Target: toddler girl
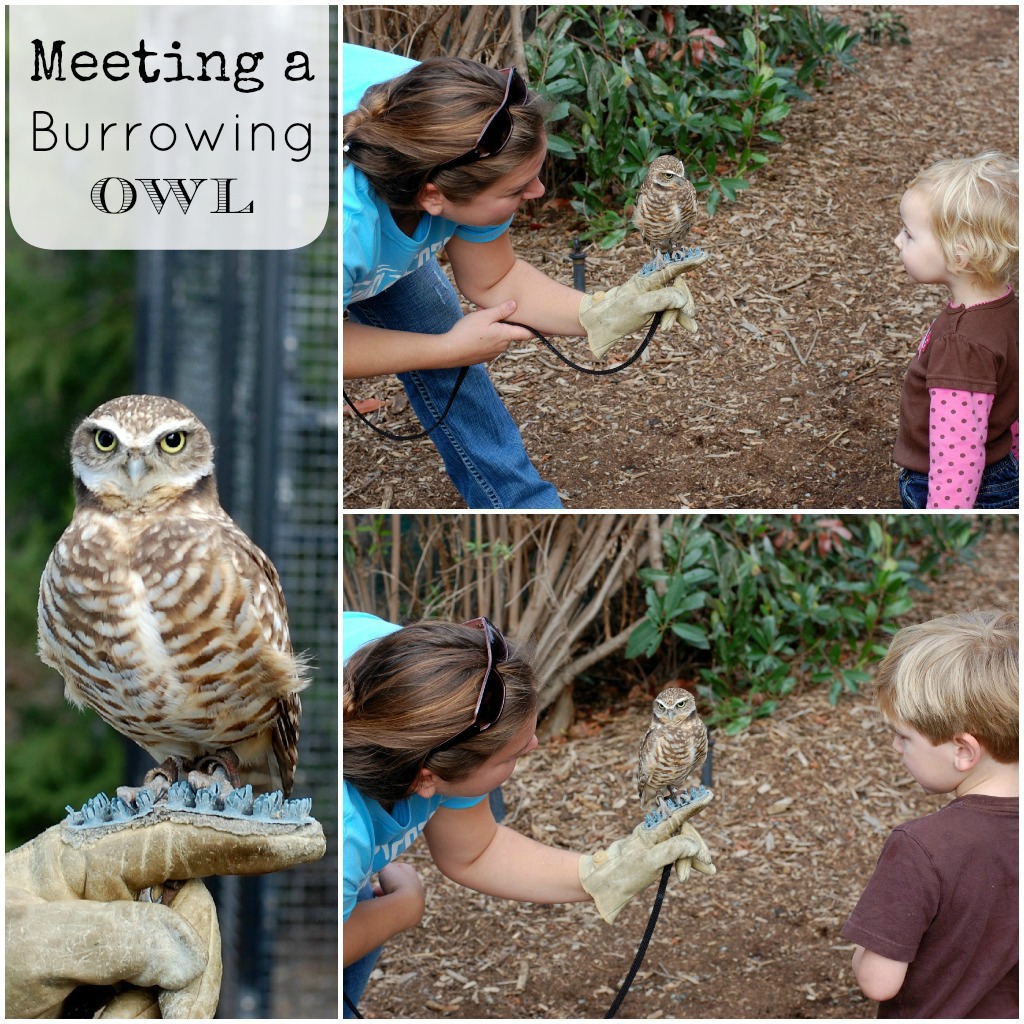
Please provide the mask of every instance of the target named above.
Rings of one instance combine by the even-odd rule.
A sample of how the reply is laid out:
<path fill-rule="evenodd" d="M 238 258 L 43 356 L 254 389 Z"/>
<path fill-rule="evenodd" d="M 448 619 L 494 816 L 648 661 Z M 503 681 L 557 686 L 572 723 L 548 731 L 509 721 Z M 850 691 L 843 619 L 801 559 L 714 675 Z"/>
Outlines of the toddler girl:
<path fill-rule="evenodd" d="M 946 285 L 952 296 L 928 329 L 909 365 L 900 401 L 899 431 L 893 459 L 900 466 L 899 491 L 904 508 L 1018 508 L 1018 303 L 1012 284 L 1018 268 L 1018 162 L 992 151 L 973 158 L 941 161 L 915 177 L 899 204 L 903 227 L 894 241 L 907 274 L 916 282 Z"/>

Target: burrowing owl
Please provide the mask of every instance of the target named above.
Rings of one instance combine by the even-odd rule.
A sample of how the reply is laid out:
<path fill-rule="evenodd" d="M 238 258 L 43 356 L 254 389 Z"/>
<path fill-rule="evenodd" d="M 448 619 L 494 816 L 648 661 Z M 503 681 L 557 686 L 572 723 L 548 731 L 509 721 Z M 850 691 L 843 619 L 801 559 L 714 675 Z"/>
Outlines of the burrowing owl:
<path fill-rule="evenodd" d="M 687 690 L 680 688 L 667 688 L 654 699 L 651 724 L 640 745 L 637 774 L 639 797 L 645 808 L 657 805 L 664 807 L 665 795 L 674 796 L 676 791 L 692 773 L 700 770 L 706 758 L 708 738 L 706 726 L 698 715 L 694 698 Z"/>
<path fill-rule="evenodd" d="M 70 447 L 77 503 L 71 522 L 53 549 L 42 575 L 38 605 L 39 657 L 64 677 L 66 697 L 75 705 L 92 707 L 102 719 L 158 759 L 175 758 L 191 761 L 228 748 L 244 769 L 253 768 L 290 793 L 296 769 L 301 689 L 307 684 L 307 668 L 291 649 L 285 603 L 275 566 L 220 507 L 215 483 L 212 440 L 207 429 L 188 408 L 167 398 L 133 394 L 106 402 L 78 425 Z"/>
<path fill-rule="evenodd" d="M 682 247 L 689 231 L 696 219 L 697 211 L 696 193 L 693 184 L 686 178 L 684 164 L 676 157 L 665 155 L 657 158 L 652 162 L 638 193 L 633 220 L 645 240 L 658 253 L 671 254 L 674 250 Z"/>

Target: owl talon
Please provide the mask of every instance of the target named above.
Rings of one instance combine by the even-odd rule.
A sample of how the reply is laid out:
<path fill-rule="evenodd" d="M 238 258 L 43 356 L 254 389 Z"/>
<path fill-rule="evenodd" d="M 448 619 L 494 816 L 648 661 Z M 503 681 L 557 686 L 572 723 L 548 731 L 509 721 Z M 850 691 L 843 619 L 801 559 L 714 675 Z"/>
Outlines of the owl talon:
<path fill-rule="evenodd" d="M 235 787 L 225 778 L 213 774 L 209 774 L 196 770 L 189 772 L 187 780 L 198 798 L 201 793 L 212 793 L 214 801 L 233 791 Z"/>
<path fill-rule="evenodd" d="M 232 788 L 238 788 L 241 783 L 239 771 L 239 758 L 231 748 L 222 748 L 214 754 L 205 756 L 197 761 L 194 766 L 194 771 L 206 774 L 219 779 L 225 779 L 231 783 Z"/>
<path fill-rule="evenodd" d="M 662 269 L 672 263 L 682 263 L 686 265 L 692 263 L 698 265 L 706 260 L 706 253 L 699 247 L 678 248 L 669 254 L 658 251 L 657 256 L 642 267 L 639 273 L 644 276 L 648 276 Z"/>
<path fill-rule="evenodd" d="M 184 759 L 176 755 L 172 755 L 165 759 L 161 764 L 147 772 L 143 780 L 143 787 L 151 791 L 156 801 L 165 798 L 170 786 L 186 777 L 186 771 Z"/>
<path fill-rule="evenodd" d="M 116 796 L 131 808 L 143 813 L 156 803 L 165 799 L 171 786 L 186 777 L 184 760 L 177 756 L 170 756 L 159 765 L 145 773 L 141 787 L 121 786 L 116 789 Z"/>
<path fill-rule="evenodd" d="M 673 792 L 667 797 L 660 797 L 657 806 L 647 813 L 643 822 L 645 829 L 651 829 L 665 821 L 677 812 L 701 800 L 712 792 L 702 785 L 696 787 L 692 787 L 689 792 Z"/>
<path fill-rule="evenodd" d="M 137 902 L 155 903 L 170 906 L 178 892 L 185 886 L 185 880 L 165 880 L 163 883 L 151 886 L 141 891 L 137 898 Z"/>

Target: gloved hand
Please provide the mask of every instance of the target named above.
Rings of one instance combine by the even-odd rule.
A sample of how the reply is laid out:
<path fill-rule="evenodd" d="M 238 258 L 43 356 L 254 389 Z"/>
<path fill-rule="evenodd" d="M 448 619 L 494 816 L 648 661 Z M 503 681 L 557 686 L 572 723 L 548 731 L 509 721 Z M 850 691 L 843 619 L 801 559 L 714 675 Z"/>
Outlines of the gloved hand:
<path fill-rule="evenodd" d="M 692 868 L 707 875 L 716 874 L 709 850 L 697 831 L 687 820 L 713 799 L 713 793 L 707 792 L 651 829 L 647 829 L 643 824 L 637 826 L 629 837 L 612 843 L 607 849 L 581 858 L 579 872 L 581 884 L 594 900 L 600 915 L 611 924 L 629 900 L 658 880 L 665 865 L 675 862 L 677 876 L 680 882 L 686 882 Z"/>
<path fill-rule="evenodd" d="M 58 1017 L 66 998 L 80 986 L 120 986 L 124 990 L 113 996 L 96 989 L 79 989 L 74 998 L 98 998 L 104 1016 L 212 1018 L 217 1007 L 221 975 L 220 938 L 213 898 L 197 876 L 228 874 L 260 874 L 319 859 L 327 849 L 321 826 L 316 822 L 278 829 L 256 823 L 184 813 L 179 818 L 117 828 L 77 829 L 58 824 L 5 856 L 6 894 L 6 1016 L 11 1017 Z M 190 879 L 175 896 L 171 906 L 137 901 L 140 893 L 169 879 Z"/>
<path fill-rule="evenodd" d="M 642 329 L 655 312 L 664 311 L 661 327 L 668 330 L 678 321 L 691 333 L 696 331 L 695 314 L 696 308 L 686 281 L 677 280 L 680 274 L 705 263 L 709 255 L 699 250 L 689 257 L 673 262 L 650 274 L 636 273 L 626 282 L 609 290 L 585 295 L 580 306 L 580 321 L 587 333 L 589 345 L 595 356 L 601 358 L 620 339 Z"/>

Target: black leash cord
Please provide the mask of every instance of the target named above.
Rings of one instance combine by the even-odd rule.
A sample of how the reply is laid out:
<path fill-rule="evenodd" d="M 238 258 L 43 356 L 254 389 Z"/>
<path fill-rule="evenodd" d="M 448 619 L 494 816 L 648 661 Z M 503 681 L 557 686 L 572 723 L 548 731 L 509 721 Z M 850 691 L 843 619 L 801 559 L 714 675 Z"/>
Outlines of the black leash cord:
<path fill-rule="evenodd" d="M 605 1015 L 605 1020 L 615 1017 L 642 963 L 657 923 L 667 886 L 672 864 L 668 863 L 664 867 L 650 917 L 633 962 L 620 989 L 609 1010 Z"/>
<path fill-rule="evenodd" d="M 502 321 L 512 326 L 517 326 L 529 331 L 545 345 L 555 356 L 575 370 L 589 375 L 603 376 L 622 371 L 637 361 L 645 351 L 661 323 L 663 312 L 658 310 L 654 315 L 646 336 L 632 356 L 622 363 L 615 366 L 602 369 L 595 369 L 582 366 L 576 363 L 560 352 L 548 339 L 535 329 L 527 325 L 510 321 Z"/>
<path fill-rule="evenodd" d="M 410 441 L 425 437 L 440 425 L 446 417 L 451 409 L 457 394 L 468 372 L 469 367 L 461 367 L 452 391 L 444 410 L 438 418 L 427 428 L 417 432 L 400 434 L 379 427 L 372 423 L 366 415 L 359 411 L 353 401 L 343 389 L 343 398 L 359 419 L 372 430 L 378 434 L 390 440 L 397 441 Z"/>
<path fill-rule="evenodd" d="M 605 1015 L 605 1020 L 615 1017 L 645 957 L 646 952 L 654 932 L 663 902 L 672 865 L 668 863 L 664 867 L 650 917 L 633 962 L 609 1010 Z M 347 995 L 342 994 L 346 1005 L 356 1018 L 362 1019 L 362 1016 Z"/>
<path fill-rule="evenodd" d="M 618 365 L 602 369 L 594 369 L 579 365 L 560 352 L 544 335 L 530 326 L 510 321 L 502 321 L 508 324 L 528 330 L 562 361 L 577 371 L 590 375 L 603 376 L 622 371 L 637 361 L 646 349 L 660 325 L 663 314 L 660 310 L 654 316 L 644 340 L 630 358 Z M 429 427 L 413 433 L 401 434 L 379 427 L 357 408 L 354 402 L 343 389 L 343 399 L 362 422 L 377 434 L 393 441 L 410 441 L 426 437 L 445 420 L 468 371 L 468 367 L 461 367 L 451 394 L 443 412 Z"/>

